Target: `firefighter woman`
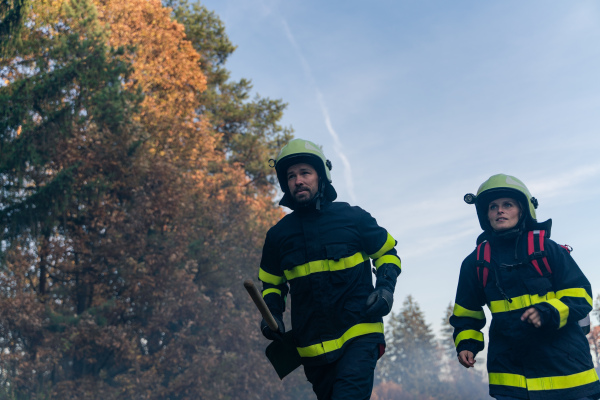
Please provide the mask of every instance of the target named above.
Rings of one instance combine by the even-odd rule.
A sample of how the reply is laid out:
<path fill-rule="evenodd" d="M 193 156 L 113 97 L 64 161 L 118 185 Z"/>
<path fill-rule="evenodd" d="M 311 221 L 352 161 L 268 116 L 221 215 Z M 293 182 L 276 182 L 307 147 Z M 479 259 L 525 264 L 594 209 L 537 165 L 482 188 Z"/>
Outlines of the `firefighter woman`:
<path fill-rule="evenodd" d="M 515 399 L 539 399 L 547 400 L 596 399 L 600 397 L 600 384 L 592 360 L 583 325 L 593 307 L 591 285 L 570 254 L 570 248 L 561 246 L 550 240 L 551 219 L 539 224 L 536 219 L 537 201 L 522 182 L 513 176 L 499 174 L 491 177 L 480 186 L 476 195 L 469 194 L 464 197 L 467 203 L 474 204 L 483 233 L 477 239 L 477 248 L 462 262 L 453 313 L 450 319 L 459 362 L 467 368 L 474 367 L 476 354 L 484 348 L 484 338 L 481 331 L 487 321 L 482 306 L 486 303 L 492 316 L 489 332 L 489 346 L 487 356 L 490 395 L 500 400 Z"/>

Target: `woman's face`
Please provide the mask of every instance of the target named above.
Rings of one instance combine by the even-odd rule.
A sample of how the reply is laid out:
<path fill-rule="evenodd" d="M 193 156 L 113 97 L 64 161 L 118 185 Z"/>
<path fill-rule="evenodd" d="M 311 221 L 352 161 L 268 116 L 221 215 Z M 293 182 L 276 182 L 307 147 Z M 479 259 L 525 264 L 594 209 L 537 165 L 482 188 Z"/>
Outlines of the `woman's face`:
<path fill-rule="evenodd" d="M 521 209 L 517 200 L 510 198 L 500 198 L 490 202 L 488 206 L 488 218 L 492 228 L 496 231 L 502 231 L 513 228 L 516 226 L 521 216 Z"/>

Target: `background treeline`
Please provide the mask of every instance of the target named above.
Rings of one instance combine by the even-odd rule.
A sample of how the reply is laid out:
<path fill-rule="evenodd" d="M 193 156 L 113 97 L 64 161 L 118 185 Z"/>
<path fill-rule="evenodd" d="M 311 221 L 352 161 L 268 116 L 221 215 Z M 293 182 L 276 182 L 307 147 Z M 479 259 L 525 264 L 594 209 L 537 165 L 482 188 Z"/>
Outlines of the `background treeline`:
<path fill-rule="evenodd" d="M 292 130 L 280 125 L 284 102 L 251 95 L 250 80 L 233 81 L 224 66 L 234 49 L 219 18 L 200 5 L 171 0 L 0 0 L 0 399 L 314 399 L 301 368 L 281 382 L 263 355 L 266 342 L 259 334 L 257 314 L 240 282 L 256 275 L 264 234 L 283 214 L 274 202 L 277 184 L 267 161 L 292 135 Z M 388 322 L 388 350 L 378 366 L 374 396 L 378 400 L 488 398 L 482 373 L 461 368 L 457 363 L 447 319 L 452 310 L 451 304 L 443 318 L 442 340 L 438 342 L 415 301 L 409 296 Z"/>

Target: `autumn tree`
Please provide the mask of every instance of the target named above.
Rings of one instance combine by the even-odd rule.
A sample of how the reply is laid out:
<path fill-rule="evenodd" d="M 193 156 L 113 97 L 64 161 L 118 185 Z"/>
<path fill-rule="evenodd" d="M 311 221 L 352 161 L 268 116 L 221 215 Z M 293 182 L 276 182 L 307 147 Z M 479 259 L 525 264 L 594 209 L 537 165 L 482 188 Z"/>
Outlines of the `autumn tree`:
<path fill-rule="evenodd" d="M 186 0 L 163 0 L 164 4 L 172 8 L 175 19 L 184 25 L 187 37 L 200 55 L 200 67 L 207 79 L 207 89 L 201 95 L 197 113 L 206 117 L 215 131 L 223 135 L 219 149 L 227 155 L 229 163 L 242 165 L 248 179 L 247 188 L 264 194 L 273 190 L 273 185 L 277 185 L 273 169 L 269 167 L 266 161 L 274 156 L 285 143 L 291 139 L 292 129 L 280 126 L 278 122 L 281 118 L 286 105 L 283 101 L 256 96 L 251 98 L 252 82 L 244 77 L 238 81 L 231 81 L 229 72 L 224 66 L 228 58 L 235 49 L 226 34 L 224 24 L 217 16 L 198 3 L 191 4 Z"/>
<path fill-rule="evenodd" d="M 198 65 L 207 78 L 207 88 L 199 96 L 196 114 L 207 121 L 215 132 L 221 134 L 221 140 L 217 148 L 225 156 L 228 163 L 244 173 L 245 180 L 241 197 L 229 197 L 229 206 L 216 211 L 214 215 L 221 215 L 222 229 L 211 229 L 210 234 L 198 231 L 198 237 L 204 239 L 194 241 L 190 247 L 190 257 L 197 261 L 198 268 L 195 280 L 208 297 L 222 292 L 231 294 L 240 304 L 247 302 L 246 294 L 239 291 L 239 283 L 243 278 L 256 277 L 259 263 L 260 249 L 264 240 L 266 230 L 282 215 L 280 210 L 273 208 L 271 197 L 277 184 L 273 168 L 268 167 L 267 160 L 275 156 L 282 145 L 291 138 L 291 129 L 278 125 L 285 105 L 282 101 L 250 96 L 252 86 L 250 80 L 231 81 L 225 63 L 235 49 L 226 34 L 224 25 L 217 16 L 198 3 L 191 5 L 185 0 L 181 1 L 162 1 L 172 9 L 174 18 L 184 26 L 187 37 L 200 56 Z M 259 318 L 250 304 L 249 320 L 231 319 L 227 312 L 216 313 L 215 320 L 222 321 L 230 335 L 223 337 L 222 346 L 226 349 L 240 339 L 236 336 L 242 332 L 246 339 L 245 349 L 254 349 L 244 358 L 245 362 L 233 366 L 236 372 L 227 372 L 232 378 L 245 371 L 253 371 L 253 379 L 263 382 L 262 392 L 277 386 L 277 391 L 267 396 L 291 396 L 298 399 L 311 398 L 313 394 L 300 368 L 285 380 L 285 388 L 278 382 L 273 382 L 274 375 L 269 365 L 258 374 L 254 363 L 264 366 L 264 348 L 268 342 L 261 337 L 255 337 Z M 241 212 L 247 199 L 254 199 L 254 216 Z M 238 198 L 244 201 L 236 204 Z"/>
<path fill-rule="evenodd" d="M 426 322 L 423 314 L 419 306 L 410 295 L 405 300 L 401 309 L 398 313 L 392 313 L 387 323 L 386 336 L 386 353 L 380 361 L 376 370 L 376 382 L 394 382 L 402 385 L 402 390 L 412 395 L 427 398 L 436 396 L 439 392 L 440 386 L 439 376 L 441 363 L 437 343 L 430 327 Z"/>
<path fill-rule="evenodd" d="M 274 147 L 290 135 L 277 124 L 284 104 L 274 111 L 257 107 L 242 94 L 229 95 L 228 73 L 222 66 L 232 49 L 219 20 L 201 7 L 195 7 L 182 18 L 186 41 L 176 47 L 193 46 L 198 57 L 189 61 L 177 59 L 175 54 L 156 60 L 156 54 L 173 40 L 165 40 L 170 35 L 182 35 L 181 25 L 176 24 L 168 33 L 147 34 L 134 43 L 138 51 L 132 61 L 134 68 L 133 81 L 137 82 L 148 100 L 147 81 L 153 89 L 159 84 L 183 83 L 177 87 L 186 90 L 185 114 L 187 122 L 178 115 L 183 106 L 174 107 L 182 96 L 177 93 L 169 98 L 149 99 L 141 121 L 155 137 L 164 137 L 166 142 L 148 142 L 149 150 L 154 156 L 153 165 L 164 162 L 166 168 L 178 164 L 177 177 L 165 178 L 160 182 L 177 182 L 183 192 L 188 194 L 187 208 L 182 210 L 182 220 L 177 231 L 185 238 L 177 242 L 185 244 L 185 251 L 171 252 L 172 262 L 180 265 L 188 271 L 199 292 L 201 329 L 193 327 L 190 335 L 179 335 L 179 341 L 187 344 L 170 358 L 162 358 L 158 370 L 173 370 L 173 388 L 161 389 L 164 394 L 182 391 L 205 397 L 233 396 L 241 392 L 267 397 L 291 398 L 306 393 L 308 387 L 300 369 L 286 379 L 286 387 L 295 387 L 295 391 L 285 389 L 264 357 L 265 342 L 257 329 L 259 318 L 241 285 L 242 280 L 257 275 L 261 247 L 267 229 L 283 215 L 274 205 L 271 196 L 273 188 L 265 177 L 273 172 L 267 166 L 267 159 L 275 154 Z M 136 32 L 149 32 L 160 26 L 146 1 L 133 2 L 104 1 L 100 9 L 111 27 L 111 43 L 116 46 L 131 42 Z M 220 128 L 219 115 L 235 109 L 239 129 L 226 136 Z M 188 148 L 199 143 L 205 148 L 197 150 L 198 158 L 180 158 L 180 153 L 168 150 L 180 143 Z M 184 122 L 197 127 L 197 134 L 205 135 L 195 140 L 173 141 L 173 132 L 189 132 Z M 260 180 L 248 167 L 248 163 L 240 161 L 243 153 L 256 160 L 264 174 Z M 236 136 L 254 137 L 245 148 L 229 146 Z M 192 79 L 202 83 L 206 75 L 206 88 L 185 84 Z M 164 81 L 166 65 L 175 68 Z M 162 96 L 173 88 L 165 88 L 157 91 Z M 165 21 L 165 9 L 160 9 L 161 20 Z M 215 93 L 213 98 L 204 94 L 212 89 Z M 219 56 L 216 62 L 213 49 L 218 49 Z"/>
<path fill-rule="evenodd" d="M 49 0 L 34 5 L 21 34 L 22 44 L 10 48 L 10 57 L 3 59 L 1 98 L 2 196 L 0 200 L 2 244 L 0 308 L 1 379 L 7 396 L 34 398 L 224 398 L 250 393 L 259 398 L 300 398 L 302 391 L 287 392 L 265 359 L 255 310 L 240 286 L 243 279 L 256 274 L 264 232 L 283 214 L 273 204 L 268 168 L 251 163 L 274 155 L 270 150 L 289 133 L 277 125 L 282 107 L 248 107 L 239 90 L 228 107 L 226 96 L 218 98 L 223 109 L 241 108 L 244 119 L 227 139 L 216 112 L 205 95 L 208 84 L 202 69 L 204 57 L 186 37 L 186 28 L 170 19 L 170 12 L 157 1 Z M 285 383 L 304 381 L 298 369 Z M 214 92 L 225 92 L 226 78 Z M 250 144 L 246 147 L 232 146 L 232 142 Z M 219 24 L 199 27 L 209 31 Z"/>
<path fill-rule="evenodd" d="M 108 214 L 116 219 L 119 206 L 130 196 L 137 154 L 136 147 L 144 135 L 130 116 L 136 113 L 141 97 L 136 91 L 124 91 L 121 83 L 129 77 L 131 66 L 121 60 L 126 51 L 107 47 L 105 33 L 99 24 L 93 4 L 85 0 L 75 0 L 64 4 L 48 3 L 34 7 L 22 36 L 2 62 L 2 77 L 5 84 L 0 90 L 1 180 L 0 220 L 3 244 L 1 313 L 2 327 L 0 334 L 3 349 L 2 370 L 3 389 L 12 395 L 30 398 L 59 391 L 62 384 L 98 374 L 108 364 L 104 372 L 112 379 L 116 365 L 129 354 L 121 352 L 122 334 L 106 327 L 110 318 L 117 318 L 109 301 L 120 289 L 113 280 L 119 275 L 108 253 L 101 251 L 110 246 Z"/>

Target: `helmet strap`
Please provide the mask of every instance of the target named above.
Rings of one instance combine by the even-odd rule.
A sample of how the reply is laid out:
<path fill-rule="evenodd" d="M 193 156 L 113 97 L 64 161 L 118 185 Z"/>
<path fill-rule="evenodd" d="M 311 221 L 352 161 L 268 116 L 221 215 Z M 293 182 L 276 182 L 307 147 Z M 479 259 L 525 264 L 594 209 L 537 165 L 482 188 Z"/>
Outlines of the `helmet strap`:
<path fill-rule="evenodd" d="M 316 200 L 315 205 L 316 210 L 320 210 L 322 200 L 324 199 L 325 195 L 325 184 L 322 178 L 320 176 L 319 179 L 319 188 L 317 193 L 315 196 Z"/>

